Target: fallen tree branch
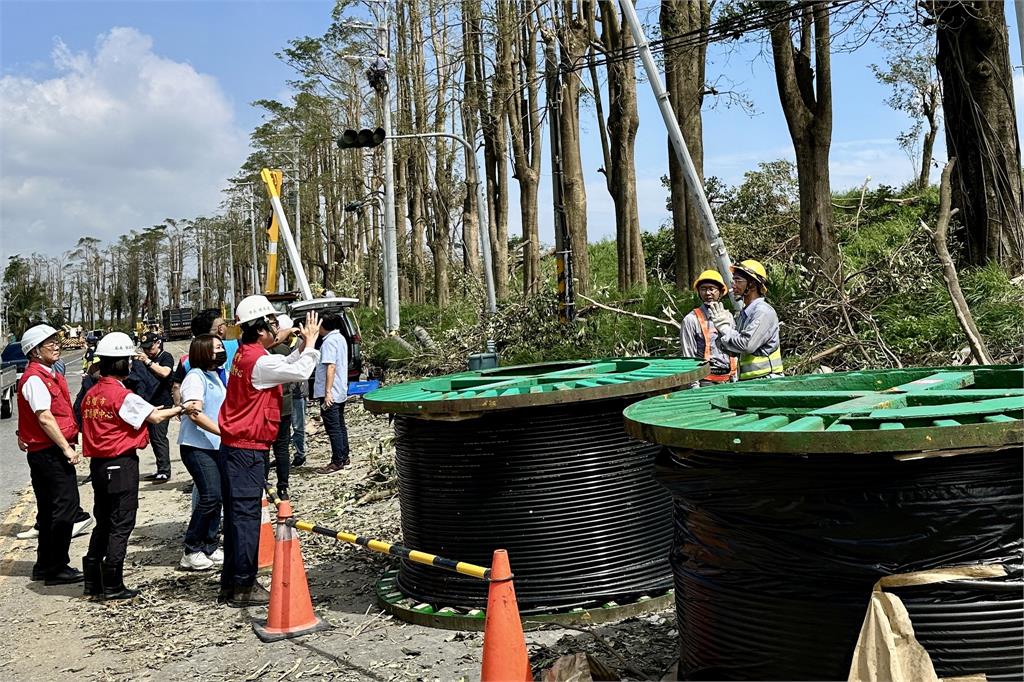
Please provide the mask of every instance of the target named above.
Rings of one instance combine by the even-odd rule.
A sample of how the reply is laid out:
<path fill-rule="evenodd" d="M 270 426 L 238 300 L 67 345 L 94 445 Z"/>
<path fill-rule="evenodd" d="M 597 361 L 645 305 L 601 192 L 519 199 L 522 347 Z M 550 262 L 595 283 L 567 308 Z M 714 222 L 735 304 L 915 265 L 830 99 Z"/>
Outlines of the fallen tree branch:
<path fill-rule="evenodd" d="M 957 213 L 958 209 L 950 210 L 951 198 L 950 177 L 956 158 L 949 159 L 942 172 L 940 186 L 940 207 L 934 231 L 921 218 L 920 223 L 930 236 L 938 258 L 942 267 L 942 272 L 948 292 L 952 301 L 957 320 L 965 334 L 972 353 L 979 363 L 985 365 L 993 364 L 993 360 L 977 327 L 962 291 L 956 270 L 948 249 L 947 237 L 950 218 Z"/>
<path fill-rule="evenodd" d="M 681 323 L 673 319 L 663 319 L 648 315 L 620 309 L 603 304 L 583 294 L 577 294 L 578 297 L 583 299 L 595 306 L 602 309 L 640 319 L 643 319 L 679 329 L 681 327 Z"/>

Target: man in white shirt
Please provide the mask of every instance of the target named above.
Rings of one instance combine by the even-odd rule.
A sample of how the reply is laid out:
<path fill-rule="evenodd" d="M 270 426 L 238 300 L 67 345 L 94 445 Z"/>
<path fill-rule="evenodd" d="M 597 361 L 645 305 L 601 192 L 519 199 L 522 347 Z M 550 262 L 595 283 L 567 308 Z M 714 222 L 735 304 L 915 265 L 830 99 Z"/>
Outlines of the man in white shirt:
<path fill-rule="evenodd" d="M 29 361 L 18 385 L 18 440 L 25 445 L 38 512 L 36 521 L 39 528 L 36 563 L 32 570 L 34 580 L 44 579 L 46 586 L 82 582 L 82 573 L 69 566 L 69 548 L 75 516 L 80 507 L 75 468 L 80 458 L 74 447 L 79 432 L 65 378 L 53 368 L 61 354 L 58 332 L 52 326 L 41 324 L 27 330 L 21 338 L 22 349 Z"/>
<path fill-rule="evenodd" d="M 331 443 L 332 458 L 329 464 L 317 470 L 317 473 L 326 475 L 339 472 L 350 463 L 348 438 L 344 415 L 344 408 L 347 397 L 348 362 L 348 350 L 347 341 L 340 331 L 344 322 L 340 314 L 327 314 L 321 322 L 320 331 L 322 338 L 320 350 L 320 361 L 317 365 L 314 380 L 314 398 L 321 400 L 321 414 L 325 430 Z"/>

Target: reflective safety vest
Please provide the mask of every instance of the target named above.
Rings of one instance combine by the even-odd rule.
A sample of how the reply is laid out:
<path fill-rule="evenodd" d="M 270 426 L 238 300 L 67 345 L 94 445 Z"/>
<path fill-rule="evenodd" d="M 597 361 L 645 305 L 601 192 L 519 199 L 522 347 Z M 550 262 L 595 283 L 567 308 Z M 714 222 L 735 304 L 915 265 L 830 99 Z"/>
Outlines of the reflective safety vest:
<path fill-rule="evenodd" d="M 703 334 L 705 346 L 704 353 L 704 359 L 710 362 L 712 349 L 711 338 L 711 331 L 709 323 L 700 307 L 693 311 L 698 322 L 701 327 Z M 728 374 L 710 374 L 702 380 L 714 382 L 728 382 L 736 375 L 737 367 L 737 360 L 735 356 L 730 356 L 730 365 Z"/>
<path fill-rule="evenodd" d="M 772 374 L 781 374 L 784 370 L 782 357 L 780 348 L 777 348 L 767 356 L 763 356 L 748 354 L 741 355 L 740 360 L 739 381 L 747 380 L 760 378 Z"/>

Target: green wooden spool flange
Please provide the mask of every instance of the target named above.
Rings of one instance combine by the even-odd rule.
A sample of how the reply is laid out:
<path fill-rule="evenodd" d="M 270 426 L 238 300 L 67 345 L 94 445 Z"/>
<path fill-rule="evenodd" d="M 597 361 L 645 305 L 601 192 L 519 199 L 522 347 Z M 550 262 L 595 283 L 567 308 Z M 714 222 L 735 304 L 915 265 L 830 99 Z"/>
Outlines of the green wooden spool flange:
<path fill-rule="evenodd" d="M 885 370 L 813 375 L 735 383 L 657 396 L 631 405 L 624 411 L 627 432 L 635 437 L 679 449 L 725 452 L 797 454 L 882 452 L 906 453 L 999 447 L 1024 443 L 1024 368 L 1020 366 L 989 366 Z"/>
<path fill-rule="evenodd" d="M 471 417 L 487 412 L 633 396 L 645 396 L 678 389 L 708 375 L 707 363 L 687 358 L 616 358 L 544 363 L 465 372 L 390 386 L 366 394 L 363 399 L 365 408 L 375 413 L 396 413 L 424 418 L 455 419 Z"/>

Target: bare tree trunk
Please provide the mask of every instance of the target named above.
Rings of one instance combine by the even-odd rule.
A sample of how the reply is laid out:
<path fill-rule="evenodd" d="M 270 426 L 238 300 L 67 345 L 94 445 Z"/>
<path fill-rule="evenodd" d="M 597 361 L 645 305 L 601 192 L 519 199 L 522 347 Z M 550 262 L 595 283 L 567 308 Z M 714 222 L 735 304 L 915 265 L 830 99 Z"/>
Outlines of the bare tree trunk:
<path fill-rule="evenodd" d="M 953 204 L 961 209 L 966 230 L 967 255 L 970 262 L 980 265 L 995 261 L 1014 275 L 1024 272 L 1024 230 L 1020 141 L 1016 121 L 1004 2 L 931 1 L 926 4 L 935 18 L 937 29 L 937 66 L 943 85 L 942 92 L 948 154 L 958 159 L 952 178 Z"/>
<path fill-rule="evenodd" d="M 635 77 L 635 63 L 631 60 L 611 62 L 608 66 L 609 113 L 608 117 L 609 145 L 607 182 L 615 206 L 619 283 L 620 291 L 636 286 L 646 287 L 646 276 L 636 195 L 635 142 L 639 123 Z M 629 32 L 621 30 L 621 23 L 613 5 L 601 4 L 602 38 L 605 50 L 610 53 L 633 48 L 633 41 Z"/>
<path fill-rule="evenodd" d="M 703 183 L 703 133 L 701 109 L 705 93 L 706 41 L 701 40 L 683 45 L 669 47 L 665 52 L 665 68 L 666 88 L 678 122 L 698 175 Z M 688 289 L 698 273 L 712 264 L 712 255 L 698 217 L 697 208 L 688 197 L 682 168 L 677 161 L 672 146 L 668 143 L 669 172 L 675 254 L 675 279 L 677 288 Z M 681 35 L 697 32 L 706 37 L 710 21 L 710 8 L 707 0 L 662 0 L 659 18 L 663 40 L 668 40 Z"/>
<path fill-rule="evenodd" d="M 365 219 L 368 225 L 371 236 L 369 240 L 369 249 L 367 261 L 367 283 L 368 289 L 366 299 L 369 308 L 376 309 L 380 306 L 381 276 L 380 270 L 382 250 L 381 245 L 379 212 L 375 209 L 371 209 Z"/>
<path fill-rule="evenodd" d="M 562 104 L 559 119 L 559 132 L 562 146 L 563 184 L 563 200 L 572 253 L 573 276 L 577 293 L 586 294 L 589 290 L 589 260 L 587 226 L 587 202 L 585 182 L 580 149 L 580 119 L 579 115 L 580 81 L 577 73 L 567 73 L 562 81 Z M 582 13 L 582 5 L 590 0 L 564 0 L 560 3 L 561 14 L 558 20 L 558 35 L 562 61 L 574 65 L 580 63 L 587 53 L 589 31 Z"/>
<path fill-rule="evenodd" d="M 502 82 L 508 89 L 500 91 L 506 101 L 505 111 L 510 137 L 514 175 L 519 184 L 520 198 L 520 216 L 523 233 L 523 295 L 530 296 L 540 291 L 540 241 L 538 225 L 538 188 L 542 157 L 542 135 L 539 117 L 539 86 L 536 54 L 539 31 L 534 0 L 524 0 L 522 13 L 517 11 L 516 3 L 510 0 L 497 0 L 499 53 L 502 57 L 497 66 L 504 74 Z"/>
<path fill-rule="evenodd" d="M 828 162 L 832 128 L 832 98 L 831 93 L 829 12 L 827 2 L 819 1 L 796 9 L 800 39 L 799 49 L 794 48 L 789 20 L 783 21 L 770 28 L 770 33 L 778 90 L 797 158 L 800 204 L 800 239 L 804 254 L 810 258 L 813 266 L 829 274 L 835 273 L 839 266 L 838 250 L 832 234 L 832 209 Z M 814 62 L 812 67 L 812 46 Z"/>
<path fill-rule="evenodd" d="M 479 3 L 472 0 L 461 0 L 463 29 L 462 36 L 464 63 L 464 84 L 461 110 L 463 131 L 466 139 L 475 148 L 478 129 L 478 114 L 482 112 L 483 74 L 477 72 L 478 59 L 477 54 L 480 50 L 480 32 Z M 477 196 L 476 189 L 467 182 L 462 214 L 463 232 L 463 258 L 466 269 L 474 278 L 479 278 L 481 271 L 481 263 L 479 253 L 479 230 L 485 227 L 478 224 Z M 475 155 L 466 150 L 465 157 L 468 179 L 468 169 Z"/>
<path fill-rule="evenodd" d="M 958 275 L 947 245 L 947 238 L 950 219 L 956 210 L 951 211 L 951 200 L 950 177 L 956 162 L 955 157 L 950 159 L 943 170 L 940 185 L 940 207 L 935 229 L 931 230 L 922 220 L 921 225 L 930 235 L 942 268 L 943 276 L 959 323 L 966 336 L 973 355 L 980 364 L 988 365 L 995 364 L 976 325 L 960 286 Z"/>
<path fill-rule="evenodd" d="M 925 133 L 922 148 L 921 168 L 918 183 L 918 189 L 922 191 L 928 188 L 934 147 L 939 125 L 938 117 L 939 101 L 939 89 L 937 84 L 934 84 L 929 94 L 930 100 L 923 108 L 928 125 L 928 129 Z"/>

